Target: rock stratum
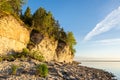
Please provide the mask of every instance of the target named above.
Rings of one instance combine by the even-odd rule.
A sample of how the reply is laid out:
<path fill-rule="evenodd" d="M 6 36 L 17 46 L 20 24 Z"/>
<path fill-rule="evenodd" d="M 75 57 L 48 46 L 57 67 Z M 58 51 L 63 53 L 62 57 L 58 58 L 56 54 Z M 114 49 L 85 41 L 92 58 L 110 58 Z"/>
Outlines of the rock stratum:
<path fill-rule="evenodd" d="M 0 13 L 0 55 L 5 55 L 11 53 L 13 51 L 19 52 L 23 50 L 22 49 L 26 47 L 28 42 L 29 42 L 29 31 L 24 27 L 24 23 L 21 22 L 23 21 L 18 20 L 14 17 L 7 13 L 1 12 Z"/>
<path fill-rule="evenodd" d="M 30 48 L 32 52 L 33 51 L 38 51 L 42 54 L 45 59 L 45 61 L 49 61 L 54 60 L 59 62 L 63 62 L 70 63 L 73 61 L 73 57 L 74 57 L 68 45 L 61 41 L 54 40 L 49 38 L 50 37 L 46 37 L 37 32 L 31 31 L 31 32 L 27 30 L 25 24 L 19 19 L 18 19 L 15 17 L 7 13 L 1 12 L 0 13 L 0 55 L 5 55 L 9 54 L 14 51 L 17 52 L 21 52 L 25 47 L 26 49 L 27 45 L 30 47 L 28 44 L 31 41 L 35 43 L 35 45 L 31 48 Z"/>
<path fill-rule="evenodd" d="M 65 45 L 64 46 L 65 47 L 60 47 L 62 46 L 63 46 L 63 45 L 57 41 L 52 40 L 47 37 L 44 37 L 38 45 L 37 45 L 32 49 L 30 50 L 34 51 L 38 51 L 42 54 L 45 59 L 45 61 L 49 61 L 53 60 L 59 62 L 61 62 L 72 63 L 73 59 L 74 56 L 72 54 L 69 48 L 69 46 Z"/>

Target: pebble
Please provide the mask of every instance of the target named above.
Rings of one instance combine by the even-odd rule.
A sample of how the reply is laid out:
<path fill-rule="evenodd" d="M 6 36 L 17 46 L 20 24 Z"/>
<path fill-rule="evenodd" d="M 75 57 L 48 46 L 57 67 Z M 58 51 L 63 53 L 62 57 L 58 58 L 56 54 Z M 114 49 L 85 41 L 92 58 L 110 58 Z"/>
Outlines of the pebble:
<path fill-rule="evenodd" d="M 76 63 L 74 64 L 67 64 L 55 62 L 51 61 L 52 62 L 45 62 L 48 66 L 49 71 L 49 75 L 45 78 L 40 77 L 35 75 L 35 68 L 36 64 L 44 63 L 42 62 L 41 62 L 34 60 L 31 59 L 31 61 L 26 61 L 16 60 L 12 62 L 6 61 L 4 61 L 0 62 L 0 80 L 116 80 L 114 79 L 112 74 L 105 71 L 99 69 L 91 68 L 85 66 L 81 66 Z M 10 69 L 12 64 L 14 64 L 19 65 L 19 69 L 17 73 L 19 73 L 19 75 L 10 75 Z M 6 76 L 7 74 L 7 78 Z"/>

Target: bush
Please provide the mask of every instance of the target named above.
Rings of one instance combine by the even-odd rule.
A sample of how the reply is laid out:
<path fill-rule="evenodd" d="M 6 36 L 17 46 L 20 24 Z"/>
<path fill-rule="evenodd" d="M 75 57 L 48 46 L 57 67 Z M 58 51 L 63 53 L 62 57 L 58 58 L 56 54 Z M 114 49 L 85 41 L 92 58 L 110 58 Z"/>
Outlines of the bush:
<path fill-rule="evenodd" d="M 33 58 L 40 61 L 44 61 L 44 58 L 42 54 L 38 51 L 35 51 L 31 52 L 29 56 L 32 58 Z"/>
<path fill-rule="evenodd" d="M 12 75 L 16 75 L 17 73 L 18 66 L 13 64 L 12 66 L 11 64 L 11 71 L 12 69 L 11 73 Z"/>
<path fill-rule="evenodd" d="M 22 52 L 23 56 L 27 57 L 29 54 L 29 50 L 26 48 L 24 48 Z"/>
<path fill-rule="evenodd" d="M 29 56 L 29 50 L 26 48 L 25 47 L 21 53 L 17 53 L 13 54 L 14 58 L 24 58 Z"/>
<path fill-rule="evenodd" d="M 36 67 L 36 74 L 42 77 L 46 77 L 48 74 L 48 68 L 46 64 L 38 64 Z"/>
<path fill-rule="evenodd" d="M 13 54 L 9 54 L 6 58 L 6 60 L 10 61 L 14 61 L 15 59 L 14 55 Z"/>

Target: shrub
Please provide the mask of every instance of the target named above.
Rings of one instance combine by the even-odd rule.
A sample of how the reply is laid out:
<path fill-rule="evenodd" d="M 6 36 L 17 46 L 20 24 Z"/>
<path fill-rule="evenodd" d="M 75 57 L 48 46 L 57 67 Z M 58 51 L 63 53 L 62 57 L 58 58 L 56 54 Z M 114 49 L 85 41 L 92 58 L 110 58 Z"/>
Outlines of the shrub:
<path fill-rule="evenodd" d="M 15 59 L 14 55 L 13 54 L 9 54 L 6 58 L 6 60 L 10 61 L 14 61 Z"/>
<path fill-rule="evenodd" d="M 48 74 L 48 68 L 46 64 L 38 64 L 36 67 L 36 74 L 42 77 L 46 77 Z"/>
<path fill-rule="evenodd" d="M 44 57 L 43 57 L 42 53 L 41 53 L 38 51 L 35 51 L 31 52 L 29 56 L 32 58 L 33 58 L 40 61 L 44 61 Z"/>
<path fill-rule="evenodd" d="M 12 66 L 11 64 L 11 71 L 12 69 L 11 73 L 12 75 L 16 75 L 17 73 L 18 66 L 13 64 Z"/>
<path fill-rule="evenodd" d="M 29 50 L 26 48 L 25 47 L 21 53 L 17 53 L 13 54 L 14 58 L 24 58 L 29 56 Z"/>
<path fill-rule="evenodd" d="M 23 56 L 27 57 L 29 54 L 29 50 L 26 48 L 24 48 L 22 52 Z"/>

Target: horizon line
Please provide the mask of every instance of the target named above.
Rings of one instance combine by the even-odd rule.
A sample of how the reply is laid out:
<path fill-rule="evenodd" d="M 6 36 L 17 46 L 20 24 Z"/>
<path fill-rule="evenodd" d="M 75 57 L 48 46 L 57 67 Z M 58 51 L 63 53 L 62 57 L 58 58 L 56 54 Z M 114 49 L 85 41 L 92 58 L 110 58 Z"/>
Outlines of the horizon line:
<path fill-rule="evenodd" d="M 120 62 L 120 60 L 109 60 L 111 59 L 107 60 L 101 60 L 97 59 L 96 61 L 96 59 L 90 60 L 91 59 L 85 60 L 86 59 L 82 60 L 77 59 L 76 61 L 87 62 Z"/>

